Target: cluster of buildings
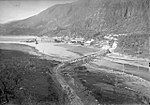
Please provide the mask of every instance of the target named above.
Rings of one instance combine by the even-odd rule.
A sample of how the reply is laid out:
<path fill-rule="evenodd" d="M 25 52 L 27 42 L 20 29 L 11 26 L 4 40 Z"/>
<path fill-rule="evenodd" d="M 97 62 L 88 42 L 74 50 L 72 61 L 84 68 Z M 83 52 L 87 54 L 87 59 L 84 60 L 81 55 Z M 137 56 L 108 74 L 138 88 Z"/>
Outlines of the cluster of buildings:
<path fill-rule="evenodd" d="M 46 42 L 61 43 L 65 43 L 72 44 L 81 45 L 88 46 L 93 45 L 93 46 L 101 48 L 106 49 L 114 47 L 114 49 L 117 45 L 117 37 L 120 35 L 109 34 L 111 35 L 104 36 L 104 40 L 98 41 L 94 39 L 92 39 L 86 40 L 86 39 L 82 37 L 78 37 L 74 38 L 67 36 L 59 36 L 51 37 L 47 36 L 37 37 L 36 38 L 31 40 L 31 39 L 26 42 L 35 42 L 37 44 L 40 42 Z"/>
<path fill-rule="evenodd" d="M 62 37 L 54 36 L 56 37 L 43 36 L 41 37 L 30 38 L 26 40 L 25 41 L 25 42 L 30 43 L 34 43 L 38 44 L 40 42 L 48 42 L 59 43 L 63 43 L 74 44 L 83 45 L 87 46 L 92 44 L 93 41 L 94 43 L 94 39 L 86 40 L 83 38 L 82 37 L 70 38 L 68 36 Z"/>
<path fill-rule="evenodd" d="M 104 40 L 100 41 L 97 41 L 93 39 L 86 40 L 83 38 L 82 37 L 70 38 L 68 36 L 64 37 L 53 37 L 55 43 L 56 42 L 64 42 L 70 44 L 77 44 L 87 46 L 94 45 L 92 46 L 98 47 L 104 49 L 110 49 L 114 50 L 117 46 L 117 37 L 119 36 L 113 35 L 107 35 L 109 36 L 104 36 Z"/>
<path fill-rule="evenodd" d="M 70 38 L 67 36 L 63 37 L 54 37 L 52 38 L 54 42 L 60 43 L 61 42 L 68 43 L 69 44 L 73 44 L 86 45 L 87 46 L 92 44 L 93 41 L 94 43 L 94 39 L 86 40 L 83 38 L 82 37 Z"/>

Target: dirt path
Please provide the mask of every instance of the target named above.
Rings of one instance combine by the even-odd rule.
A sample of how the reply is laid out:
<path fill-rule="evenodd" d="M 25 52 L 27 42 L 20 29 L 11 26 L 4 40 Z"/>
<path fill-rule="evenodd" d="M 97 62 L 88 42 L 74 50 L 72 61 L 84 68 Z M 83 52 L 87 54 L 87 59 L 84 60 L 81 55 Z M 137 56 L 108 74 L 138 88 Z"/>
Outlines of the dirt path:
<path fill-rule="evenodd" d="M 98 56 L 102 56 L 102 57 L 109 53 L 108 51 L 99 51 L 101 52 L 96 52 L 89 55 L 83 56 L 79 58 L 75 59 L 65 62 L 64 62 L 60 64 L 54 69 L 55 75 L 58 81 L 62 87 L 64 91 L 66 91 L 68 97 L 70 101 L 70 105 L 100 105 L 94 97 L 93 96 L 92 100 L 89 100 L 88 103 L 83 103 L 86 101 L 82 99 L 76 94 L 76 93 L 74 89 L 66 82 L 68 81 L 65 81 L 64 77 L 63 77 L 61 72 L 64 70 L 65 70 L 70 66 L 72 67 L 81 65 L 89 62 Z M 73 81 L 73 78 L 69 78 L 72 79 Z M 74 87 L 76 87 L 75 85 Z M 93 100 L 94 99 L 96 100 Z"/>
<path fill-rule="evenodd" d="M 61 85 L 63 89 L 67 94 L 69 101 L 71 102 L 70 105 L 84 105 L 82 101 L 81 100 L 74 91 L 66 82 L 63 77 L 62 77 L 60 72 L 62 67 L 65 65 L 63 63 L 61 64 L 54 69 L 55 75 L 58 81 Z"/>

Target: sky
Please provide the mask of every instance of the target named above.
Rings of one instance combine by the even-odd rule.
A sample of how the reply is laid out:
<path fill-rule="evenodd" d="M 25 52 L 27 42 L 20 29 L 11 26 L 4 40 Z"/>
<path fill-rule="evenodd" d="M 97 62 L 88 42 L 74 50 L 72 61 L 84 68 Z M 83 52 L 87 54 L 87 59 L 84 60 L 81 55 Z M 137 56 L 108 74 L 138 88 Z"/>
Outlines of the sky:
<path fill-rule="evenodd" d="M 46 9 L 56 4 L 68 3 L 69 2 L 76 1 L 74 0 L 0 0 L 0 23 L 6 23 L 12 21 L 24 19 L 32 16 L 37 14 Z"/>

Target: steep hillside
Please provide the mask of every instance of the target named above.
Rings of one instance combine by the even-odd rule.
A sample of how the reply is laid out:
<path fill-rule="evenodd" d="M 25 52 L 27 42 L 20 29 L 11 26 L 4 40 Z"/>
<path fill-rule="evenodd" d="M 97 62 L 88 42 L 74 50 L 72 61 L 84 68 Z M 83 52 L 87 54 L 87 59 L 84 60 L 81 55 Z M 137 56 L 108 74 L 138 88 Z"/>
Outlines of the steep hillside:
<path fill-rule="evenodd" d="M 149 25 L 150 21 L 149 22 L 150 16 L 150 0 L 79 0 L 79 1 L 71 3 L 65 4 L 59 4 L 49 8 L 46 10 L 35 16 L 28 18 L 24 20 L 17 21 L 6 24 L 0 27 L 0 33 L 4 35 L 58 35 L 62 35 L 66 34 L 75 35 L 80 35 L 88 37 L 92 37 L 92 36 L 96 37 L 103 34 L 114 33 L 148 33 L 150 29 Z"/>

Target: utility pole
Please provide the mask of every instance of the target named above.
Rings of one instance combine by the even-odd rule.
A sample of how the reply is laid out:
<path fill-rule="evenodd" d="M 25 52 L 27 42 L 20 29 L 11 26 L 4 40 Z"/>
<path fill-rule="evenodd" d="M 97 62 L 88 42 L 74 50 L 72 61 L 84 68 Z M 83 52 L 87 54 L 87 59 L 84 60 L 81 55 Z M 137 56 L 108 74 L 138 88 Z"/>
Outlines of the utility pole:
<path fill-rule="evenodd" d="M 150 70 L 150 61 L 149 63 L 149 72 Z"/>
<path fill-rule="evenodd" d="M 123 62 L 123 74 L 125 71 L 125 67 Z"/>
<path fill-rule="evenodd" d="M 138 47 L 138 56 L 139 58 L 140 51 L 140 47 Z M 138 72 L 139 70 L 139 66 L 140 62 L 138 58 Z"/>

